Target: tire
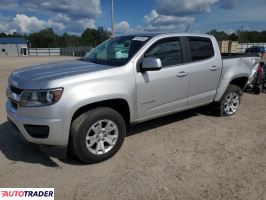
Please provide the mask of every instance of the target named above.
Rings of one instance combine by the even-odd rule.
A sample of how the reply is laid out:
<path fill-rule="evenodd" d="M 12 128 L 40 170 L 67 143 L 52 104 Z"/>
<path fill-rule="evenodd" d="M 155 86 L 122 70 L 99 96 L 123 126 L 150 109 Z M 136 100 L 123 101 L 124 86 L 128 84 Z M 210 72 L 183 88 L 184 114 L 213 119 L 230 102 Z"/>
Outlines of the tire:
<path fill-rule="evenodd" d="M 261 92 L 261 88 L 259 86 L 255 86 L 253 89 L 254 94 L 259 95 Z"/>
<path fill-rule="evenodd" d="M 99 163 L 110 158 L 119 151 L 122 145 L 126 134 L 126 125 L 124 120 L 120 114 L 116 111 L 110 108 L 104 107 L 100 107 L 88 111 L 82 114 L 74 120 L 71 126 L 71 143 L 72 149 L 75 155 L 83 162 L 87 164 Z"/>
<path fill-rule="evenodd" d="M 219 102 L 215 104 L 215 109 L 214 109 L 217 115 L 218 114 L 220 116 L 230 116 L 236 114 L 241 102 L 241 98 L 242 92 L 241 88 L 235 85 L 231 84 L 230 84 L 227 89 L 223 96 Z"/>

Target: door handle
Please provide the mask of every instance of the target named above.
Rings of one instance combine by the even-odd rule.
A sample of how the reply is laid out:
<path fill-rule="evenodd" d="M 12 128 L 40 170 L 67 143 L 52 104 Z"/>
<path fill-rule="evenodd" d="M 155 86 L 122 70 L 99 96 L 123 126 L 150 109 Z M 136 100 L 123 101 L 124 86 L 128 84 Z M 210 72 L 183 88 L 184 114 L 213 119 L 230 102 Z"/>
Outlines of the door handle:
<path fill-rule="evenodd" d="M 217 71 L 218 69 L 218 67 L 217 66 L 213 66 L 209 69 L 212 71 Z"/>
<path fill-rule="evenodd" d="M 181 72 L 180 72 L 175 76 L 180 77 L 184 77 L 188 75 L 188 72 L 183 71 Z"/>

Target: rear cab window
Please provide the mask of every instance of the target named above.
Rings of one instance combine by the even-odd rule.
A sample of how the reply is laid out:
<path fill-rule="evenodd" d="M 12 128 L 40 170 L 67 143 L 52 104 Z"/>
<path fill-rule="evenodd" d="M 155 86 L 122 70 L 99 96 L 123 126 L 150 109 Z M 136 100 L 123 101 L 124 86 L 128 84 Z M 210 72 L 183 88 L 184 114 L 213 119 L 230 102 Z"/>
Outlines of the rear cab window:
<path fill-rule="evenodd" d="M 200 37 L 188 37 L 189 44 L 191 57 L 191 61 L 193 62 L 197 61 L 201 61 L 212 58 L 215 54 L 214 52 L 214 48 L 212 42 L 210 38 Z"/>

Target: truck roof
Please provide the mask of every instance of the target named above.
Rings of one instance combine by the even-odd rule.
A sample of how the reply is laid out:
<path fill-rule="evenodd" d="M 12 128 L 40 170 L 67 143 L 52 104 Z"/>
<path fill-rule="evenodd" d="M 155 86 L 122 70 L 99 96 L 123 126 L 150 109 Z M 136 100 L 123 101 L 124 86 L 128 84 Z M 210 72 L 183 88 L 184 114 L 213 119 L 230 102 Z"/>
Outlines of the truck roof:
<path fill-rule="evenodd" d="M 149 37 L 166 36 L 196 36 L 201 37 L 199 36 L 203 37 L 202 36 L 206 37 L 210 37 L 212 35 L 207 34 L 197 33 L 187 33 L 171 32 L 157 32 L 155 33 L 135 33 L 131 34 L 121 35 L 119 36 L 134 36 L 145 37 Z"/>

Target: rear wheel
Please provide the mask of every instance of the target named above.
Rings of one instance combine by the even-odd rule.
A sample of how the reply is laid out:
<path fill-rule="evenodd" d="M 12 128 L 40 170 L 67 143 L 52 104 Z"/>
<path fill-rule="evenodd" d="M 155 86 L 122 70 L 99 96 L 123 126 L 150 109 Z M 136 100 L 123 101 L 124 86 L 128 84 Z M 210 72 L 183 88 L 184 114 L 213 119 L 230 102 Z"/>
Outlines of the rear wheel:
<path fill-rule="evenodd" d="M 236 86 L 237 85 L 230 84 L 227 89 L 221 100 L 215 106 L 216 113 L 220 116 L 230 116 L 235 114 L 239 108 L 241 100 L 241 96 L 242 92 L 240 87 Z"/>
<path fill-rule="evenodd" d="M 71 127 L 72 147 L 74 153 L 79 159 L 85 163 L 95 163 L 103 161 L 111 157 L 119 150 L 123 143 L 126 133 L 126 126 L 124 121 L 121 115 L 116 111 L 110 108 L 96 108 L 84 113 L 78 117 L 74 120 Z"/>

